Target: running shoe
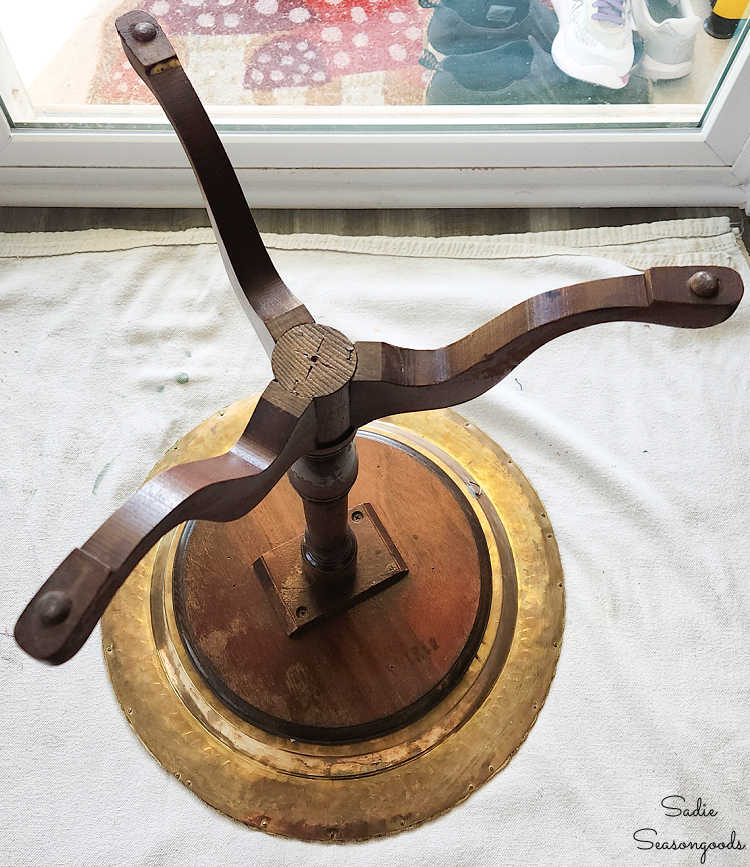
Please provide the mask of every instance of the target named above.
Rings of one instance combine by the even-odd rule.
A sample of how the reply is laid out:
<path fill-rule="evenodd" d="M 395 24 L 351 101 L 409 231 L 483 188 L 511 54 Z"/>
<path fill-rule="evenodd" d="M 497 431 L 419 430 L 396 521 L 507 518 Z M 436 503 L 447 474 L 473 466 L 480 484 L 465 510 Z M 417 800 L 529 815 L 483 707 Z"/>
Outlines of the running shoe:
<path fill-rule="evenodd" d="M 631 0 L 633 21 L 644 42 L 644 54 L 638 69 L 639 73 L 649 80 L 677 79 L 688 75 L 692 69 L 695 38 L 701 23 L 700 18 L 694 14 L 688 0 Z"/>
<path fill-rule="evenodd" d="M 559 21 L 559 31 L 553 42 L 551 53 L 558 67 L 571 77 L 613 89 L 621 89 L 627 85 L 634 61 L 634 50 L 632 29 L 628 12 L 629 0 L 552 0 Z"/>
<path fill-rule="evenodd" d="M 426 92 L 425 101 L 427 105 L 510 105 L 565 104 L 637 103 L 648 102 L 648 85 L 644 79 L 635 76 L 627 88 L 615 91 L 573 79 L 563 73 L 532 37 L 526 40 L 507 43 L 491 50 L 469 55 L 448 56 L 441 60 L 429 51 L 424 51 L 419 63 L 434 72 Z"/>
<path fill-rule="evenodd" d="M 503 9 L 507 14 L 503 20 L 496 19 L 480 26 L 467 21 L 453 8 L 443 3 L 437 4 L 427 30 L 427 40 L 435 50 L 445 55 L 469 54 L 489 50 L 511 41 L 522 40 L 532 35 L 545 50 L 549 51 L 558 28 L 555 14 L 536 0 L 519 0 L 518 5 L 493 6 L 489 9 Z"/>
<path fill-rule="evenodd" d="M 518 18 L 517 8 L 524 5 L 523 0 L 477 0 L 418 0 L 420 6 L 425 9 L 434 8 L 449 8 L 458 14 L 462 20 L 474 26 L 485 27 L 506 27 Z M 528 8 L 528 0 L 524 4 Z"/>

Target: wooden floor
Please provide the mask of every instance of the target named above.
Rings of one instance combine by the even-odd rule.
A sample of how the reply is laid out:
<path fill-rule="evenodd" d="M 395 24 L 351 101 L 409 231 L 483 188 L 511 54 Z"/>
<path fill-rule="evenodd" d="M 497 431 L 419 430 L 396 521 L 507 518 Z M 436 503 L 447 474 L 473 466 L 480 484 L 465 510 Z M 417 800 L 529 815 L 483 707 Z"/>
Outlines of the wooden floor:
<path fill-rule="evenodd" d="M 284 210 L 258 209 L 253 213 L 261 231 L 286 234 L 303 232 L 345 235 L 378 235 L 434 237 L 458 235 L 496 234 L 621 225 L 665 220 L 726 215 L 745 235 L 745 215 L 741 209 L 700 207 L 696 208 L 597 208 L 469 209 L 316 210 L 310 209 Z M 94 228 L 120 228 L 146 230 L 176 230 L 210 225 L 204 209 L 50 208 L 0 207 L 0 232 L 67 231 Z"/>

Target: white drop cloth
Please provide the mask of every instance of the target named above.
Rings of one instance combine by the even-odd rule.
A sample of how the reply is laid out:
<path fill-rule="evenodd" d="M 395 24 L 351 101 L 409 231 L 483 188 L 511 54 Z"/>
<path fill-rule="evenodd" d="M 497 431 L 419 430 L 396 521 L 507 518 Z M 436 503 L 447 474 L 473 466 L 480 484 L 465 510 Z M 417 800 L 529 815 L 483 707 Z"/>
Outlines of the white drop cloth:
<path fill-rule="evenodd" d="M 698 864 L 700 853 L 639 851 L 631 835 L 639 828 L 656 828 L 661 839 L 726 840 L 731 830 L 750 843 L 750 592 L 748 523 L 750 390 L 750 303 L 746 300 L 728 323 L 699 332 L 625 323 L 602 325 L 565 336 L 542 348 L 492 391 L 459 410 L 508 450 L 540 494 L 559 542 L 567 589 L 567 620 L 560 664 L 548 700 L 526 743 L 505 770 L 464 804 L 418 830 L 365 844 L 326 846 L 273 838 L 234 823 L 210 809 L 158 766 L 130 730 L 108 685 L 96 632 L 80 654 L 62 668 L 49 668 L 27 659 L 10 638 L 16 617 L 37 587 L 67 553 L 131 493 L 171 443 L 218 408 L 265 386 L 271 368 L 231 292 L 209 230 L 164 233 L 100 230 L 86 232 L 0 236 L 0 441 L 5 449 L 0 490 L 2 589 L 0 604 L 1 769 L 0 864 L 173 865 L 499 865 Z M 453 340 L 522 299 L 546 289 L 654 265 L 713 263 L 750 271 L 727 218 L 603 229 L 483 238 L 415 239 L 268 236 L 279 270 L 317 318 L 356 339 L 384 339 L 406 346 L 432 347 Z M 710 803 L 718 817 L 667 818 L 659 800 L 672 793 Z M 749 864 L 749 850 L 708 853 L 706 864 Z"/>

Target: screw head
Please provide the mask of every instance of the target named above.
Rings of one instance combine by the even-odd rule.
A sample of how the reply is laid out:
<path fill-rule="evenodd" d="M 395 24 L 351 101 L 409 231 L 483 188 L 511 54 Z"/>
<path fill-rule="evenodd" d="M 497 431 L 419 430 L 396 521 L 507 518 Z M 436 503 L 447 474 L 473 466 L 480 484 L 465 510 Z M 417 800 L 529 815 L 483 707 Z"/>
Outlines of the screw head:
<path fill-rule="evenodd" d="M 688 280 L 687 285 L 691 292 L 697 296 L 706 298 L 715 296 L 718 292 L 719 288 L 719 280 L 717 276 L 706 271 L 697 271 Z"/>
<path fill-rule="evenodd" d="M 135 24 L 132 29 L 133 37 L 138 41 L 143 43 L 152 41 L 157 36 L 157 27 L 152 23 L 147 21 L 143 21 Z"/>
<path fill-rule="evenodd" d="M 65 620 L 72 607 L 72 599 L 65 593 L 58 590 L 52 590 L 43 594 L 36 603 L 36 607 L 40 618 L 43 624 L 49 626 L 58 624 Z"/>

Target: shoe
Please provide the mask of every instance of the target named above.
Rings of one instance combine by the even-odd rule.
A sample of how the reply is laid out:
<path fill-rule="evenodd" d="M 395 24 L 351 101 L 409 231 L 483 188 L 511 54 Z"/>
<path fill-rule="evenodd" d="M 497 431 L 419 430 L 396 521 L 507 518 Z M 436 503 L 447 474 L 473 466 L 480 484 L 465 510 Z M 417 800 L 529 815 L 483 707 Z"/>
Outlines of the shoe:
<path fill-rule="evenodd" d="M 445 55 L 470 54 L 492 49 L 510 41 L 523 40 L 532 35 L 545 50 L 549 51 L 558 28 L 555 14 L 536 0 L 519 0 L 518 5 L 489 8 L 507 10 L 509 14 L 504 24 L 495 22 L 481 26 L 468 22 L 453 7 L 438 3 L 428 25 L 427 39 L 433 49 Z M 431 0 L 422 0 L 423 5 Z"/>
<path fill-rule="evenodd" d="M 551 53 L 558 67 L 571 77 L 613 89 L 621 89 L 627 85 L 634 61 L 634 51 L 632 31 L 627 8 L 629 0 L 552 0 L 558 19 L 559 31 L 553 42 Z"/>
<path fill-rule="evenodd" d="M 639 73 L 652 81 L 664 79 L 677 79 L 688 75 L 692 69 L 695 38 L 701 23 L 700 18 L 694 15 L 688 0 L 636 0 L 631 0 L 633 21 L 644 42 L 644 55 L 638 68 Z"/>
<path fill-rule="evenodd" d="M 528 13 L 529 4 L 528 0 L 418 0 L 420 7 L 427 9 L 447 8 L 455 12 L 464 22 L 476 27 L 504 28 L 520 20 Z"/>
<path fill-rule="evenodd" d="M 628 87 L 616 92 L 571 78 L 563 73 L 532 37 L 527 40 L 508 43 L 491 50 L 470 55 L 448 56 L 441 61 L 432 53 L 425 51 L 418 62 L 435 72 L 426 91 L 425 100 L 426 105 L 502 105 L 639 103 L 648 101 L 648 85 L 644 79 L 635 76 Z"/>

